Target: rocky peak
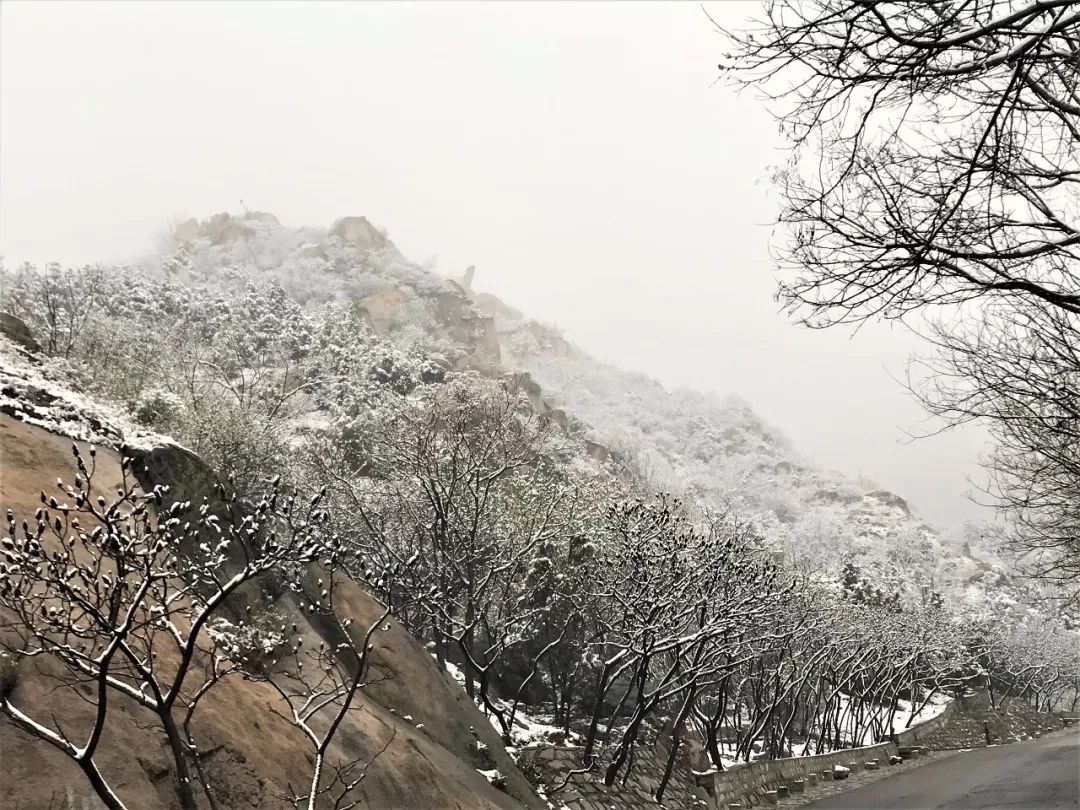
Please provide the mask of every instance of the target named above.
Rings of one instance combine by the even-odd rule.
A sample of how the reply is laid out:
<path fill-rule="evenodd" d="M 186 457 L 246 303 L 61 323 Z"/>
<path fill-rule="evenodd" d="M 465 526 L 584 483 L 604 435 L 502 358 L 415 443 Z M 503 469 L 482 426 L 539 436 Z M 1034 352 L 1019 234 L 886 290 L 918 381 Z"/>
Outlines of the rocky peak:
<path fill-rule="evenodd" d="M 345 244 L 365 250 L 376 250 L 388 247 L 393 248 L 393 243 L 364 216 L 347 216 L 336 221 L 330 230 L 330 235 L 338 238 Z"/>
<path fill-rule="evenodd" d="M 246 241 L 255 236 L 257 224 L 276 228 L 281 224 L 274 215 L 264 211 L 246 211 L 242 216 L 234 216 L 226 212 L 218 213 L 203 221 L 191 218 L 175 225 L 173 229 L 173 239 L 179 246 L 188 246 L 199 240 L 204 240 L 215 246 L 229 244 L 240 241 Z"/>

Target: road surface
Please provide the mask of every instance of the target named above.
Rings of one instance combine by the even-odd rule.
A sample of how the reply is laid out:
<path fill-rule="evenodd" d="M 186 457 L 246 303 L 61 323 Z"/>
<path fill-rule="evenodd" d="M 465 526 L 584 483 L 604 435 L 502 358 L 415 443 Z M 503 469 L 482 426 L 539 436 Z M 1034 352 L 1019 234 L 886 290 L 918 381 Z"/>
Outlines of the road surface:
<path fill-rule="evenodd" d="M 979 749 L 945 758 L 845 793 L 838 794 L 804 806 L 818 810 L 1068 810 L 1080 808 L 1080 734 L 1070 732 L 1023 743 Z"/>

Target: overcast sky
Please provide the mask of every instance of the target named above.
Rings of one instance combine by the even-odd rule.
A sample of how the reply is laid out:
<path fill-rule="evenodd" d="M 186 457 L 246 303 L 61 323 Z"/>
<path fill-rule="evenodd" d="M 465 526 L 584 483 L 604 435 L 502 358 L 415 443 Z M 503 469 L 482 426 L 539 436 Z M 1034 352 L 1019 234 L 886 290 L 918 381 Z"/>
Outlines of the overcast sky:
<path fill-rule="evenodd" d="M 782 143 L 761 101 L 714 82 L 723 44 L 695 3 L 387 4 L 5 2 L 0 7 L 0 249 L 6 260 L 108 261 L 145 253 L 174 217 L 253 208 L 271 211 L 287 224 L 327 225 L 342 215 L 367 215 L 415 261 L 438 255 L 438 271 L 452 275 L 475 263 L 477 288 L 495 293 L 534 317 L 559 324 L 571 339 L 605 360 L 655 376 L 667 385 L 738 394 L 820 465 L 869 477 L 909 498 L 921 514 L 944 526 L 984 513 L 963 500 L 981 445 L 973 430 L 905 444 L 905 430 L 920 430 L 922 414 L 894 379 L 917 344 L 910 336 L 881 327 L 850 334 L 801 330 L 777 311 L 768 245 L 776 200 L 768 193 L 767 166 L 783 161 Z M 715 18 L 737 23 L 756 5 L 727 2 L 707 6 Z"/>

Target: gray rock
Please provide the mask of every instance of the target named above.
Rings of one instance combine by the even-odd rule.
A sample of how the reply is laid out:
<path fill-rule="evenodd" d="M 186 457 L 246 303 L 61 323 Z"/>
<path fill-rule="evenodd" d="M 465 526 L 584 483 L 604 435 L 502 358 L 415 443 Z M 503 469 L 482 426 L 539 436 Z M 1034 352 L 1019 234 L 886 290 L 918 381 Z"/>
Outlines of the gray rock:
<path fill-rule="evenodd" d="M 25 322 L 14 315 L 7 313 L 0 313 L 0 332 L 15 343 L 22 346 L 32 352 L 41 352 L 41 347 L 34 337 L 32 332 Z"/>

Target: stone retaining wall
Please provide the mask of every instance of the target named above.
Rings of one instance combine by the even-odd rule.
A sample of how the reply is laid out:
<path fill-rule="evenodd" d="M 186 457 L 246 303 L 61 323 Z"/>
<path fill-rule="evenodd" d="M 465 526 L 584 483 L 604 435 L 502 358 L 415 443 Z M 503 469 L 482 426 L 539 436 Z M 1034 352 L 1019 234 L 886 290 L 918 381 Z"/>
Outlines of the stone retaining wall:
<path fill-rule="evenodd" d="M 771 760 L 760 760 L 748 763 L 738 763 L 727 770 L 713 775 L 713 788 L 710 807 L 719 810 L 725 810 L 731 804 L 740 804 L 744 807 L 760 804 L 764 792 L 796 780 L 804 779 L 810 774 L 830 770 L 836 765 L 849 767 L 851 763 L 863 763 L 869 760 L 876 760 L 880 763 L 887 762 L 889 757 L 897 754 L 897 747 L 892 741 L 855 749 L 846 749 L 817 755 Z"/>
<path fill-rule="evenodd" d="M 922 745 L 930 737 L 950 723 L 956 711 L 959 704 L 957 700 L 952 700 L 939 715 L 924 722 L 915 725 L 897 734 L 896 740 L 899 746 Z"/>
<path fill-rule="evenodd" d="M 865 747 L 810 756 L 736 764 L 724 772 L 696 778 L 683 757 L 679 758 L 664 796 L 664 806 L 686 810 L 710 808 L 726 810 L 729 804 L 738 803 L 745 807 L 760 804 L 765 791 L 840 765 L 847 767 L 854 763 L 859 767 L 868 760 L 876 760 L 883 765 L 904 746 L 920 745 L 920 739 L 929 736 L 947 724 L 955 706 L 950 703 L 940 715 L 896 735 L 896 740 Z M 602 767 L 591 773 L 573 774 L 565 786 L 557 790 L 571 772 L 580 767 L 580 749 L 572 746 L 536 746 L 519 749 L 516 755 L 518 765 L 529 778 L 557 807 L 565 805 L 569 810 L 654 810 L 657 806 L 653 798 L 666 765 L 667 751 L 663 746 L 638 745 L 635 749 L 633 770 L 626 782 L 607 787 L 602 782 Z"/>
<path fill-rule="evenodd" d="M 1009 743 L 1040 735 L 1063 728 L 1060 717 L 1054 714 L 1038 711 L 1019 698 L 1006 698 L 995 708 L 991 708 L 985 692 L 964 698 L 957 702 L 950 722 L 935 729 L 927 729 L 919 735 L 918 744 L 934 749 L 957 749 L 987 746 L 987 734 L 991 743 Z"/>
<path fill-rule="evenodd" d="M 845 749 L 818 755 L 771 760 L 760 760 L 748 763 L 738 763 L 727 770 L 713 775 L 710 807 L 716 810 L 725 810 L 731 804 L 741 804 L 744 808 L 760 803 L 765 792 L 795 780 L 804 779 L 810 774 L 829 770 L 836 765 L 848 766 L 856 762 L 860 768 L 867 760 L 876 760 L 880 763 L 887 763 L 890 756 L 897 755 L 899 748 L 918 745 L 920 738 L 926 738 L 946 725 L 956 708 L 953 701 L 937 716 L 897 734 L 896 740 L 854 749 Z"/>

